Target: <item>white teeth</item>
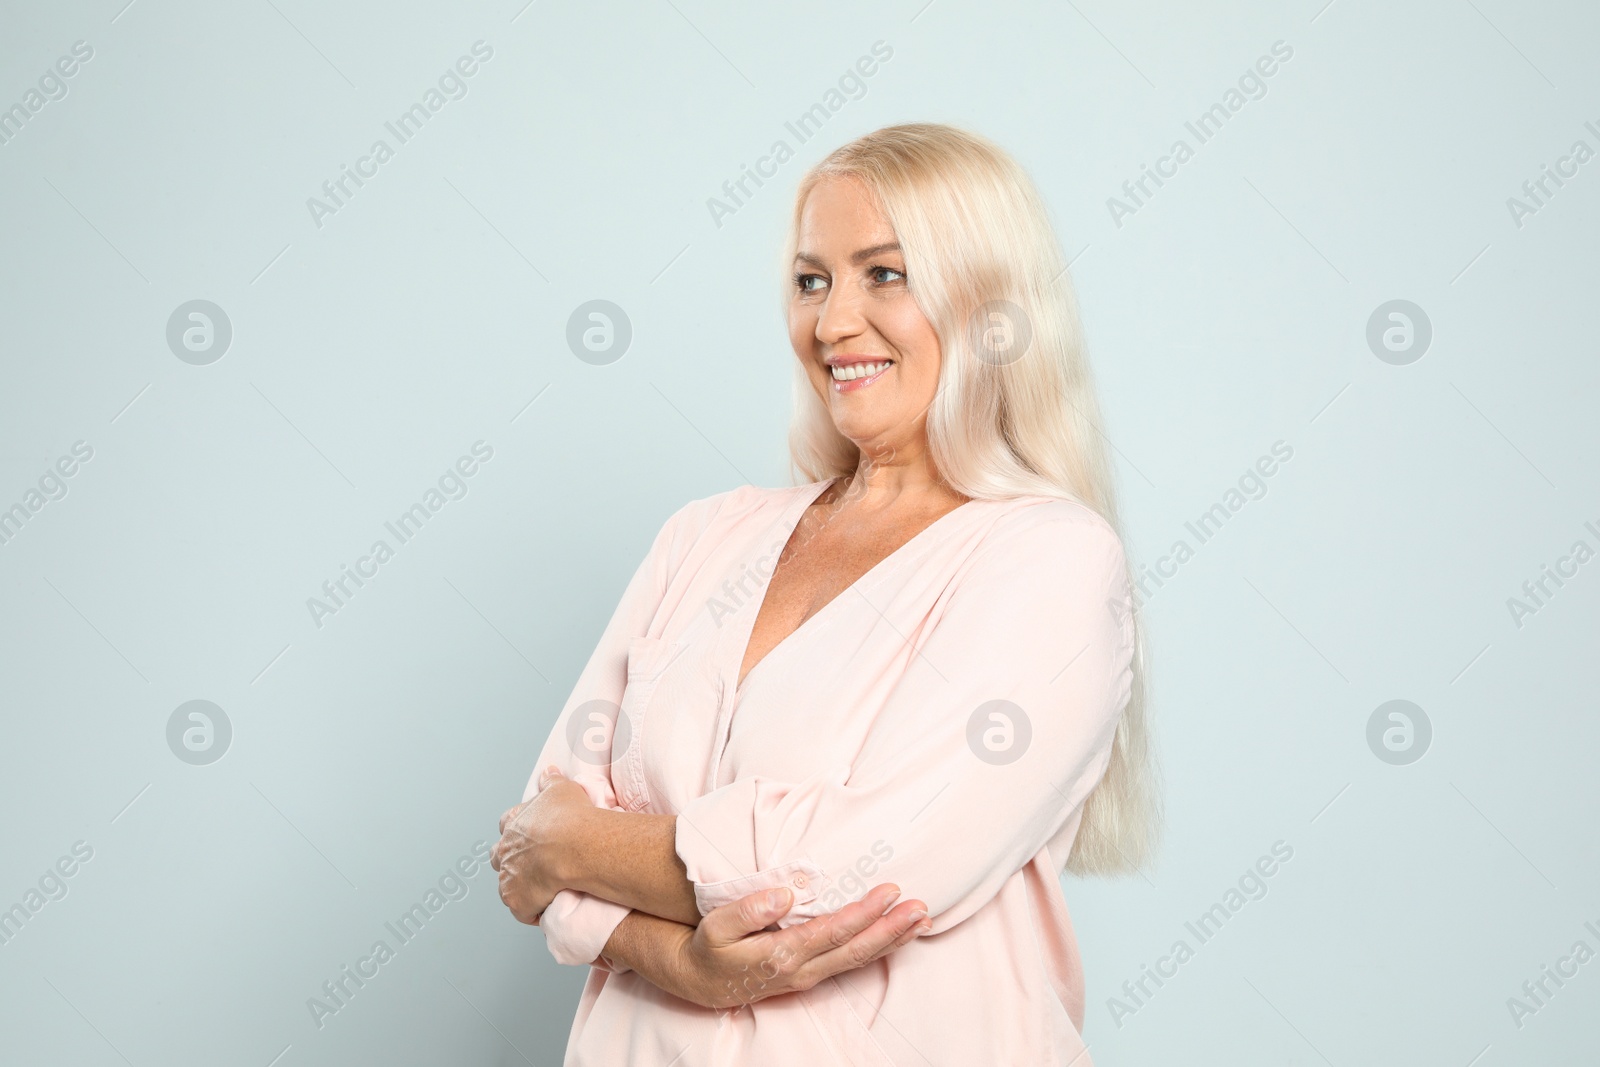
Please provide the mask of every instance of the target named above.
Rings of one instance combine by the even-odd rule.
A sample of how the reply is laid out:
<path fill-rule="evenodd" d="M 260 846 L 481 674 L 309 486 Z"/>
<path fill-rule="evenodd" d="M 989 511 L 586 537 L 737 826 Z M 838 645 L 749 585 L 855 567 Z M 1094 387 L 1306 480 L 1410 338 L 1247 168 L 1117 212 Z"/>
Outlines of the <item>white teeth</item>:
<path fill-rule="evenodd" d="M 880 372 L 891 365 L 891 361 L 881 361 L 874 363 L 861 363 L 845 365 L 836 365 L 830 368 L 834 381 L 847 381 L 871 376 Z"/>

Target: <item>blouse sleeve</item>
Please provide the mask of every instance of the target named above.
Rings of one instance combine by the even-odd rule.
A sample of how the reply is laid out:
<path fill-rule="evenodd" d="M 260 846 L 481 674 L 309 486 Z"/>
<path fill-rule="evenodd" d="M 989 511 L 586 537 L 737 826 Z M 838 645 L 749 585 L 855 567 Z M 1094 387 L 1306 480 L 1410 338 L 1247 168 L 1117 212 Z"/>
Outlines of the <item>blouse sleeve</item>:
<path fill-rule="evenodd" d="M 542 749 L 523 793 L 524 802 L 538 792 L 538 778 L 544 767 L 553 764 L 585 789 L 594 805 L 621 811 L 610 774 L 611 738 L 626 682 L 627 652 L 631 639 L 645 634 L 666 592 L 688 512 L 708 502 L 695 500 L 664 522 L 644 560 L 640 563 Z M 629 969 L 624 965 L 610 965 L 600 955 L 613 930 L 632 909 L 585 893 L 567 889 L 556 894 L 538 921 L 549 950 L 558 963 L 591 966 L 618 973 Z"/>
<path fill-rule="evenodd" d="M 784 927 L 833 911 L 884 881 L 927 903 L 933 934 L 945 931 L 980 909 L 1066 825 L 1106 771 L 1116 724 L 1131 692 L 1132 604 L 1121 543 L 1106 520 L 1075 501 L 1051 501 L 1014 512 L 992 530 L 955 578 L 939 612 L 920 631 L 895 637 L 909 642 L 907 669 L 888 694 L 851 766 L 827 766 L 798 782 L 746 777 L 692 800 L 679 814 L 675 841 L 703 914 L 744 894 L 785 885 L 794 889 L 795 906 L 778 924 Z"/>

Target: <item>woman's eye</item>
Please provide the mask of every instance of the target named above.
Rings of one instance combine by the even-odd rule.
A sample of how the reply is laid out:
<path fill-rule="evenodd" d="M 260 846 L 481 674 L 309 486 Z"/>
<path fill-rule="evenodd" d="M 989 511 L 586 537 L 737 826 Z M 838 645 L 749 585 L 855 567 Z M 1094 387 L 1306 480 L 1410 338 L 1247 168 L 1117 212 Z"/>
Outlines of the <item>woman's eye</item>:
<path fill-rule="evenodd" d="M 883 267 L 875 267 L 871 270 L 875 281 L 884 284 L 904 279 L 904 272 L 893 268 Z M 893 277 L 884 278 L 883 275 L 892 275 Z"/>
<path fill-rule="evenodd" d="M 815 292 L 820 288 L 823 280 L 819 275 L 811 274 L 796 274 L 795 279 L 798 290 L 803 293 Z"/>

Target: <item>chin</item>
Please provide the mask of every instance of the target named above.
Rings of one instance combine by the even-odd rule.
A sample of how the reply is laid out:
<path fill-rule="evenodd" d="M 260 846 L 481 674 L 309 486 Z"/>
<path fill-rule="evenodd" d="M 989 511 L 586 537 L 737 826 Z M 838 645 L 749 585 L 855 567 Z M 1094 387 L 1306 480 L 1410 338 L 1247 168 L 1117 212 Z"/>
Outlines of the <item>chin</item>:
<path fill-rule="evenodd" d="M 835 411 L 834 426 L 838 432 L 859 446 L 864 442 L 869 442 L 882 438 L 892 427 L 881 420 L 862 418 L 858 412 L 854 418 L 843 418 Z"/>

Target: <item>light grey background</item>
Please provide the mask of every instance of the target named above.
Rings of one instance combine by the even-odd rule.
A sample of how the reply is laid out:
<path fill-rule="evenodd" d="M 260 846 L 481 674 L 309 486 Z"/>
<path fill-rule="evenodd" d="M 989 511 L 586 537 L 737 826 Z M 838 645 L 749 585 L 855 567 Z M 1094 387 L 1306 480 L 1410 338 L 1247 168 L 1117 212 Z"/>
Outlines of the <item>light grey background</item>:
<path fill-rule="evenodd" d="M 1580 940 L 1600 951 L 1595 702 L 1600 563 L 1591 560 L 1518 626 L 1506 602 L 1580 540 L 1600 549 L 1594 452 L 1597 159 L 1518 226 L 1506 201 L 1581 140 L 1600 150 L 1600 14 L 1592 4 L 1467 0 L 1034 4 L 737 5 L 687 1 L 405 5 L 111 0 L 0 8 L 0 107 L 15 104 L 80 39 L 94 54 L 0 151 L 0 509 L 16 505 L 78 440 L 94 454 L 0 551 L 1 908 L 18 903 L 78 840 L 94 853 L 0 951 L 0 1059 L 9 1064 L 558 1064 L 582 978 L 504 911 L 486 868 L 320 1029 L 306 1004 L 479 841 L 488 842 L 659 523 L 682 503 L 742 484 L 787 485 L 788 347 L 776 304 L 775 261 L 794 180 L 834 145 L 894 121 L 952 121 L 997 139 L 1036 177 L 1072 260 L 1137 562 L 1152 566 L 1181 538 L 1197 551 L 1146 603 L 1169 832 L 1148 878 L 1066 883 L 1088 978 L 1087 1037 L 1096 1063 L 1550 1065 L 1594 1058 L 1600 960 L 1589 961 L 1519 1026 L 1507 1002 Z M 316 626 L 306 605 L 480 439 L 494 456 L 335 616 Z M 1191 161 L 1119 226 L 1106 205 L 1279 40 L 1294 54 Z M 306 201 L 359 157 L 479 39 L 494 55 L 338 212 L 315 223 Z M 634 327 L 624 358 L 595 367 L 567 348 L 568 315 L 593 298 L 616 302 Z M 196 698 L 223 707 L 234 733 L 222 760 L 194 767 L 167 747 L 168 717 Z M 1423 759 L 1395 767 L 1368 748 L 1368 717 L 1392 698 L 1424 708 L 1434 735 Z M 167 346 L 167 318 L 195 298 L 216 302 L 234 329 L 223 359 L 191 366 Z M 1368 316 L 1394 298 L 1421 306 L 1434 336 L 1420 361 L 1391 366 L 1367 346 Z M 784 129 L 879 40 L 894 54 L 807 144 Z M 1294 456 L 1203 546 L 1186 528 L 1280 440 Z M 1294 855 L 1202 946 L 1186 928 L 1280 840 Z M 798 154 L 719 227 L 705 202 L 782 137 Z M 1182 938 L 1196 954 L 1121 1018 L 1109 1001 Z"/>

